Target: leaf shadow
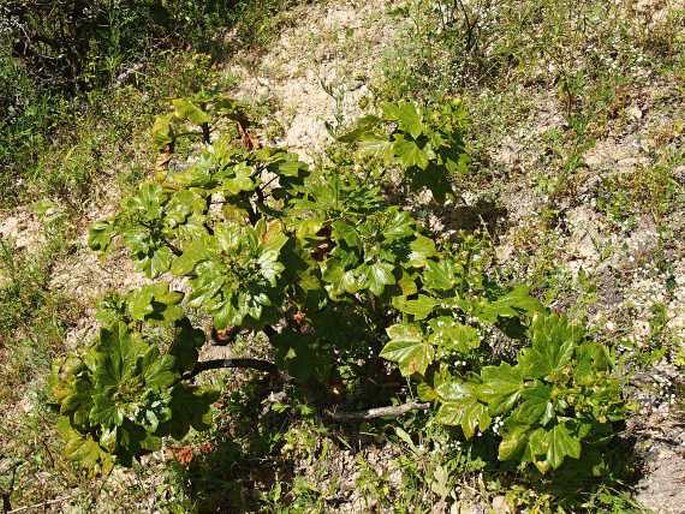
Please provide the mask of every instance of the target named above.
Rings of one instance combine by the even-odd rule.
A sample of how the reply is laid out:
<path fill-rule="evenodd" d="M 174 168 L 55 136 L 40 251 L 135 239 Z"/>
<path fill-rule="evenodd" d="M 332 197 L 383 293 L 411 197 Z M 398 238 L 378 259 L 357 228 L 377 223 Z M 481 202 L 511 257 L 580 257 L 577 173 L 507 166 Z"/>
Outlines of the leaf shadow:
<path fill-rule="evenodd" d="M 472 232 L 484 227 L 491 236 L 500 234 L 504 231 L 508 217 L 508 210 L 494 201 L 481 198 L 474 205 L 441 206 L 435 213 L 444 225 L 446 230 L 465 231 Z"/>

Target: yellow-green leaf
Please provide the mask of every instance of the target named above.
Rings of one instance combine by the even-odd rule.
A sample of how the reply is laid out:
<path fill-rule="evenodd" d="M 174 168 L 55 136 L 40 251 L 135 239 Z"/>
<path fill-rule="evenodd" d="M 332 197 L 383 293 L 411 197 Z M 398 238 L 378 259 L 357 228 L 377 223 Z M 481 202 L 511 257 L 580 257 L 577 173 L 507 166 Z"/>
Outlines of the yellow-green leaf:
<path fill-rule="evenodd" d="M 422 332 L 416 325 L 404 324 L 398 324 L 387 328 L 386 331 L 391 339 L 381 351 L 380 356 L 385 359 L 397 363 L 403 376 L 409 376 L 415 373 L 424 374 L 428 366 L 432 362 L 434 355 L 434 351 L 431 345 L 424 341 Z"/>

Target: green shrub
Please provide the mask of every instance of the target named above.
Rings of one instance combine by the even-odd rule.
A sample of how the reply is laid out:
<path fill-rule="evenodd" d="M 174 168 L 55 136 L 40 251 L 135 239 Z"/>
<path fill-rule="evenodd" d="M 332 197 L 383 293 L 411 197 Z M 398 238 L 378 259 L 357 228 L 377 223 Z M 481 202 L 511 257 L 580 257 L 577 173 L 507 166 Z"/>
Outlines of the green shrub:
<path fill-rule="evenodd" d="M 400 373 L 416 384 L 421 398 L 436 404 L 435 422 L 459 426 L 465 438 L 493 429 L 500 459 L 534 464 L 543 474 L 581 456 L 584 447 L 598 449 L 612 437 L 612 423 L 622 418 L 622 401 L 612 374 L 609 349 L 586 339 L 581 329 L 558 314 L 550 314 L 523 286 L 503 287 L 489 277 L 475 241 L 466 234 L 455 239 L 433 233 L 398 199 L 429 192 L 436 207 L 455 195 L 449 178 L 466 170 L 462 137 L 465 121 L 460 103 L 423 107 L 407 102 L 385 105 L 380 116 L 367 116 L 340 139 L 349 146 L 344 159 L 313 169 L 282 148 L 257 148 L 239 132 L 217 130 L 229 119 L 241 121 L 241 106 L 229 99 L 206 97 L 173 101 L 173 111 L 157 120 L 152 133 L 161 149 L 180 148 L 179 140 L 190 139 L 182 159 L 141 185 L 136 194 L 123 200 L 119 213 L 92 226 L 89 243 L 94 250 L 105 251 L 114 243 L 125 245 L 138 268 L 156 282 L 108 304 L 101 310 L 102 330 L 95 344 L 55 365 L 54 388 L 72 456 L 89 467 L 109 468 L 113 462 L 129 463 L 133 457 L 157 447 L 163 435 L 183 436 L 191 426 L 201 428 L 209 412 L 211 395 L 193 388 L 192 377 L 215 366 L 248 366 L 288 376 L 295 383 L 320 393 L 309 396 L 319 402 L 333 377 L 349 383 L 380 378 L 386 360 L 395 363 Z M 247 359 L 197 364 L 197 349 L 206 338 L 185 316 L 211 318 L 214 331 L 230 341 L 237 334 L 265 334 L 274 348 L 275 364 Z M 494 332 L 501 330 L 519 339 L 517 357 L 506 360 L 492 350 Z M 188 285 L 185 293 L 168 289 L 171 275 Z"/>

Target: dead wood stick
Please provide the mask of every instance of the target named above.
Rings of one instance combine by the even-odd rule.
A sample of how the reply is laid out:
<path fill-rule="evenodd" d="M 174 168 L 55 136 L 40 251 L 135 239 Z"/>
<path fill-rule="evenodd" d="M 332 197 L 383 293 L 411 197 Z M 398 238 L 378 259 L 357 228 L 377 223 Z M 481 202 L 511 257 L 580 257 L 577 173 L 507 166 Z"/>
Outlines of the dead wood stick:
<path fill-rule="evenodd" d="M 398 417 L 412 411 L 421 410 L 428 410 L 432 404 L 425 402 L 408 402 L 400 405 L 393 406 L 377 407 L 359 411 L 343 412 L 337 412 L 327 411 L 325 416 L 334 421 L 359 421 L 384 417 Z"/>
<path fill-rule="evenodd" d="M 231 368 L 244 369 L 253 369 L 273 374 L 279 373 L 278 367 L 273 363 L 265 360 L 249 358 L 227 358 L 225 359 L 216 359 L 197 362 L 196 366 L 183 378 L 191 378 L 204 371 L 215 369 Z"/>

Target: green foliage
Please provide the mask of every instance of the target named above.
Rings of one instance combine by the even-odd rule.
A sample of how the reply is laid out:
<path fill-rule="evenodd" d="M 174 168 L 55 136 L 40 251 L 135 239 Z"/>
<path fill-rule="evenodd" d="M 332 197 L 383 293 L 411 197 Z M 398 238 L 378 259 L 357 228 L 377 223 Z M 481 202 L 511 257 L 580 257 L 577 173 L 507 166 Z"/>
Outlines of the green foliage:
<path fill-rule="evenodd" d="M 66 440 L 66 455 L 92 471 L 108 473 L 114 463 L 130 465 L 133 457 L 160 447 L 161 437 L 169 434 L 180 439 L 192 428 L 200 430 L 206 428 L 211 404 L 216 398 L 216 394 L 181 382 L 182 375 L 192 369 L 197 359 L 197 348 L 204 343 L 204 337 L 193 330 L 186 318 L 175 322 L 175 337 L 167 353 L 161 354 L 157 346 L 120 320 L 101 330 L 97 340 L 85 350 L 55 363 L 51 380 L 52 393 L 59 406 L 61 418 L 58 427 Z M 132 314 L 137 311 L 138 298 L 133 297 L 130 302 Z"/>
<path fill-rule="evenodd" d="M 385 163 L 398 166 L 405 171 L 410 186 L 414 189 L 428 188 L 438 202 L 443 202 L 450 191 L 450 176 L 466 172 L 468 158 L 464 150 L 463 134 L 466 124 L 466 114 L 461 102 L 455 100 L 445 102 L 438 107 L 426 109 L 407 101 L 385 104 L 382 108 L 382 116 L 366 116 L 359 121 L 356 127 L 338 138 L 341 142 L 356 143 L 364 153 L 376 154 L 382 158 Z"/>
<path fill-rule="evenodd" d="M 111 173 L 122 163 L 132 163 L 130 172 L 136 172 L 140 150 L 148 144 L 137 139 L 141 127 L 147 128 L 154 114 L 158 114 L 170 97 L 182 96 L 204 89 L 224 86 L 228 76 L 212 65 L 234 46 L 264 44 L 277 35 L 284 18 L 280 12 L 291 0 L 242 1 L 234 2 L 171 0 L 93 0 L 7 0 L 0 3 L 0 90 L 10 92 L 0 98 L 0 202 L 3 207 L 19 205 L 28 195 L 61 197 L 76 211 L 93 189 L 93 180 L 122 174 Z M 233 29 L 235 37 L 223 38 L 228 29 Z"/>
<path fill-rule="evenodd" d="M 159 149 L 169 148 L 173 149 L 177 138 L 180 134 L 186 137 L 192 134 L 193 129 L 198 129 L 195 133 L 209 143 L 211 133 L 210 120 L 225 116 L 230 116 L 237 120 L 244 119 L 238 103 L 223 96 L 202 92 L 191 98 L 179 98 L 172 100 L 172 110 L 169 114 L 157 117 L 151 131 L 154 142 Z"/>
<path fill-rule="evenodd" d="M 382 160 L 336 161 L 329 167 L 311 169 L 293 154 L 278 148 L 253 148 L 240 142 L 239 134 L 223 133 L 221 137 L 203 137 L 203 148 L 178 144 L 195 135 L 179 125 L 218 127 L 217 116 L 235 120 L 235 103 L 214 97 L 203 102 L 186 99 L 173 101 L 174 112 L 159 119 L 154 128 L 157 144 L 187 151 L 122 202 L 119 213 L 92 226 L 89 242 L 93 250 L 104 251 L 114 244 L 123 244 L 140 270 L 156 282 L 126 296 L 107 299 L 99 315 L 103 328 L 98 341 L 82 356 L 70 357 L 57 369 L 54 393 L 72 431 L 67 434 L 72 454 L 88 465 L 108 469 L 113 454 L 121 464 L 157 446 L 161 436 L 183 437 L 190 427 L 201 428 L 210 402 L 206 393 L 197 392 L 184 381 L 192 376 L 203 335 L 183 316 L 186 311 L 212 318 L 215 330 L 268 335 L 279 364 L 301 385 L 313 385 L 319 398 L 326 395 L 323 384 L 344 377 L 352 384 L 376 379 L 378 357 L 396 364 L 400 374 L 415 382 L 423 399 L 435 402 L 437 423 L 460 426 L 466 439 L 490 429 L 495 417 L 503 418 L 499 459 L 534 463 L 541 472 L 560 467 L 567 457 L 579 458 L 583 441 L 593 445 L 609 434 L 610 422 L 621 418 L 621 398 L 610 373 L 610 357 L 604 346 L 586 341 L 580 329 L 559 315 L 549 314 L 524 286 L 502 287 L 489 278 L 477 239 L 462 234 L 454 244 L 433 235 L 409 209 L 384 192 L 395 186 L 416 192 L 428 187 L 438 202 L 450 189 L 449 177 L 467 163 L 462 141 L 463 114 L 459 103 L 432 109 L 405 102 L 384 106 L 384 118 L 367 118 L 341 139 L 354 150 L 380 152 Z M 488 350 L 489 334 L 501 329 L 523 340 L 516 362 L 502 362 Z M 172 333 L 167 352 L 158 351 L 158 329 Z M 187 286 L 186 295 L 170 291 L 167 280 L 172 275 Z M 416 178 L 435 169 L 435 183 Z M 390 170 L 398 168 L 406 173 L 398 179 Z"/>
<path fill-rule="evenodd" d="M 476 427 L 481 431 L 488 429 L 495 415 L 502 419 L 501 442 L 499 446 L 499 458 L 504 461 L 513 460 L 534 464 L 542 474 L 561 465 L 567 457 L 580 458 L 582 440 L 599 440 L 610 431 L 610 423 L 622 419 L 623 411 L 618 382 L 610 374 L 611 360 L 606 346 L 586 341 L 581 327 L 572 324 L 562 316 L 541 312 L 534 315 L 528 330 L 531 346 L 520 350 L 515 365 L 507 363 L 483 367 L 478 375 L 461 378 L 444 374 L 440 375 L 434 391 L 440 404 L 437 419 L 445 424 L 461 426 L 466 438 L 473 437 Z"/>
<path fill-rule="evenodd" d="M 7 21 L 5 29 L 14 54 L 23 64 L 41 88 L 74 90 L 103 85 L 110 81 L 124 64 L 129 64 L 151 45 L 161 49 L 181 43 L 193 43 L 206 46 L 211 42 L 211 31 L 232 20 L 230 7 L 218 2 L 174 0 L 168 1 L 151 0 L 137 1 L 124 0 L 110 1 L 51 0 L 46 2 L 18 0 L 7 0 L 2 7 L 0 12 Z"/>
<path fill-rule="evenodd" d="M 46 223 L 45 240 L 38 243 L 31 242 L 31 246 L 22 248 L 12 239 L 0 238 L 0 308 L 3 314 L 0 318 L 0 352 L 6 352 L 0 366 L 0 401 L 22 394 L 17 385 L 29 382 L 42 375 L 37 366 L 49 366 L 52 352 L 61 345 L 66 322 L 73 312 L 73 303 L 58 292 L 50 288 L 50 272 L 54 259 L 63 255 L 64 242 L 60 234 L 53 234 L 52 230 L 62 221 L 54 220 L 55 224 Z"/>
<path fill-rule="evenodd" d="M 9 341 L 14 332 L 27 323 L 31 314 L 36 312 L 47 299 L 43 286 L 46 280 L 44 271 L 38 262 L 33 262 L 25 255 L 19 254 L 14 248 L 11 242 L 0 238 L 0 270 L 2 274 L 0 281 L 0 304 L 4 313 L 0 321 L 0 340 Z"/>

